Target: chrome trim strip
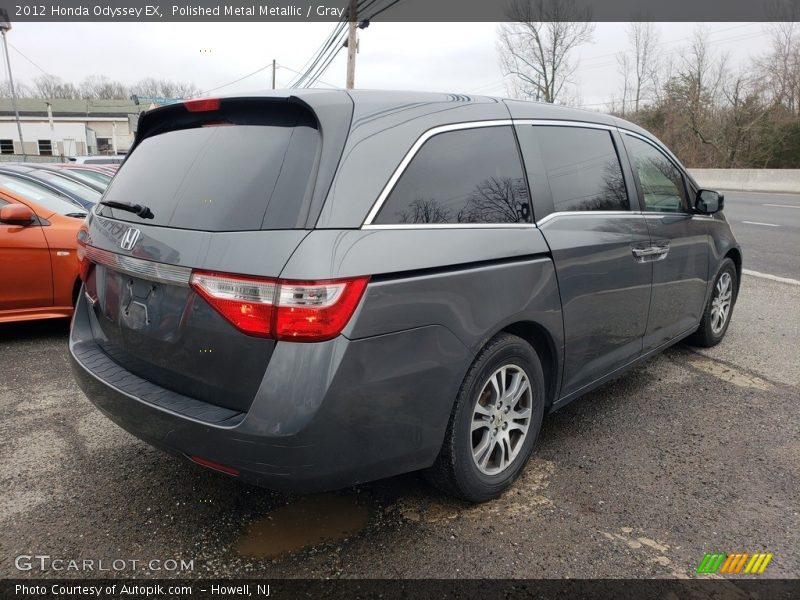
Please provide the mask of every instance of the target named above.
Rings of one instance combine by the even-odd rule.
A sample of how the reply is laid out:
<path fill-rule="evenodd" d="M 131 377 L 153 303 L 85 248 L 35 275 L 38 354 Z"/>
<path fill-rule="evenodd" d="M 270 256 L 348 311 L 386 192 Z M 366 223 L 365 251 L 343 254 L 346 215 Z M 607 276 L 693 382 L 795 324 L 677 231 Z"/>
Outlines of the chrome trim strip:
<path fill-rule="evenodd" d="M 86 246 L 86 258 L 95 264 L 100 264 L 118 272 L 148 280 L 157 282 L 188 287 L 191 274 L 190 268 L 145 260 L 115 253 L 91 246 Z"/>
<path fill-rule="evenodd" d="M 367 230 L 402 230 L 425 229 L 533 229 L 537 226 L 533 223 L 431 223 L 419 223 L 417 224 L 371 224 L 363 225 L 360 229 Z"/>
<path fill-rule="evenodd" d="M 538 228 L 553 220 L 560 217 L 570 217 L 574 216 L 591 217 L 607 217 L 611 216 L 622 217 L 642 217 L 644 214 L 640 211 L 563 211 L 550 213 L 535 223 Z"/>
<path fill-rule="evenodd" d="M 371 225 L 373 221 L 382 207 L 386 199 L 409 164 L 424 143 L 429 139 L 437 134 L 452 131 L 488 127 L 511 125 L 513 124 L 512 119 L 503 119 L 501 120 L 494 120 L 467 122 L 438 126 L 425 131 L 416 141 L 409 150 L 393 173 L 389 180 L 382 190 L 363 223 L 362 226 Z"/>
<path fill-rule="evenodd" d="M 553 126 L 582 127 L 580 128 L 600 129 L 609 131 L 613 131 L 618 128 L 615 126 L 598 123 L 581 121 L 561 120 L 537 119 L 513 119 L 513 125 Z"/>

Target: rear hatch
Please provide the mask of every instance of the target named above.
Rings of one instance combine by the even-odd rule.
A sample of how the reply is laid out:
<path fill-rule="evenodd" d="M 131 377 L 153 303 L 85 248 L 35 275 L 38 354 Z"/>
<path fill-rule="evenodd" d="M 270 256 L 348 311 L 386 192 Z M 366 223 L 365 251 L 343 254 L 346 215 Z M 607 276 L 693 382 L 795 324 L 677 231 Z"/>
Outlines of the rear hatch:
<path fill-rule="evenodd" d="M 258 331 L 258 301 L 274 290 L 262 278 L 275 278 L 307 232 L 309 211 L 322 145 L 319 122 L 308 106 L 282 98 L 233 98 L 195 101 L 151 111 L 141 117 L 134 148 L 104 194 L 103 202 L 119 203 L 116 207 L 98 206 L 82 236 L 83 274 L 95 341 L 112 360 L 134 374 L 168 390 L 234 410 L 247 411 L 257 390 L 276 343 L 268 331 Z M 239 295 L 251 295 L 255 304 L 232 304 L 224 299 L 234 284 Z M 241 273 L 248 277 L 231 283 L 224 276 Z M 119 205 L 139 205 L 139 211 L 124 210 Z M 257 323 L 255 329 L 244 321 Z"/>

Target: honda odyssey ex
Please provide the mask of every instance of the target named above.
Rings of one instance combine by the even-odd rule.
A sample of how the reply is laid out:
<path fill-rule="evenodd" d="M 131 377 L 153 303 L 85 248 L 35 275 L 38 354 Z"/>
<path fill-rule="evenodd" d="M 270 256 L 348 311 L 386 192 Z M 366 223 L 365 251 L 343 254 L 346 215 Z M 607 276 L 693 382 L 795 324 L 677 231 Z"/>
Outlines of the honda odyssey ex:
<path fill-rule="evenodd" d="M 728 328 L 741 274 L 742 253 L 722 213 L 723 196 L 700 188 L 669 150 L 640 127 L 613 117 L 544 104 L 447 94 L 294 90 L 286 93 L 195 100 L 143 113 L 133 148 L 78 236 L 83 288 L 72 324 L 70 349 L 75 376 L 89 399 L 114 422 L 145 441 L 211 469 L 269 488 L 302 492 L 335 488 L 422 469 L 433 483 L 448 492 L 473 501 L 492 499 L 514 481 L 532 452 L 544 416 L 683 338 L 707 347 L 720 342 Z"/>

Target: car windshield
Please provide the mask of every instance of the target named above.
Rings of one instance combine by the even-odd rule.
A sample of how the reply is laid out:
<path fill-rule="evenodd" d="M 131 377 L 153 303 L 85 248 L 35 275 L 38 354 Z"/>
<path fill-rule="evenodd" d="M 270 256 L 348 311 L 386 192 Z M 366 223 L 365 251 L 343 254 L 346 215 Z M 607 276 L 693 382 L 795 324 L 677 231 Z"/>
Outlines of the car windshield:
<path fill-rule="evenodd" d="M 81 198 L 94 203 L 98 202 L 102 196 L 102 194 L 82 184 L 69 179 L 53 172 L 42 170 L 33 171 L 36 176 L 51 183 L 58 188 L 63 189 L 76 195 Z"/>
<path fill-rule="evenodd" d="M 0 174 L 0 189 L 6 190 L 24 199 L 30 200 L 38 205 L 61 215 L 74 215 L 79 213 L 85 215 L 86 211 L 85 209 L 61 197 L 44 187 L 34 183 L 9 176 L 4 174 Z"/>

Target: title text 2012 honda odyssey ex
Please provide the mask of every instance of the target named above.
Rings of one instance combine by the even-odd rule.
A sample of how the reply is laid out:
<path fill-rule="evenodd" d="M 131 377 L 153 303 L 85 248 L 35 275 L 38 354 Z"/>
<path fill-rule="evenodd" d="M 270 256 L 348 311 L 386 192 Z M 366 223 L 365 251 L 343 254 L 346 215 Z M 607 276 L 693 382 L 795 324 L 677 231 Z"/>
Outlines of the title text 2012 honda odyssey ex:
<path fill-rule="evenodd" d="M 390 92 L 294 91 L 264 95 L 197 100 L 148 111 L 141 117 L 134 147 L 79 235 L 83 288 L 73 321 L 70 348 L 75 376 L 87 396 L 112 420 L 141 439 L 210 468 L 269 488 L 297 491 L 329 489 L 422 469 L 439 488 L 475 502 L 493 498 L 513 482 L 530 455 L 544 416 L 685 336 L 704 347 L 719 343 L 728 327 L 741 273 L 742 253 L 722 213 L 723 196 L 700 188 L 667 148 L 641 128 L 614 117 L 549 105 L 460 95 Z"/>

